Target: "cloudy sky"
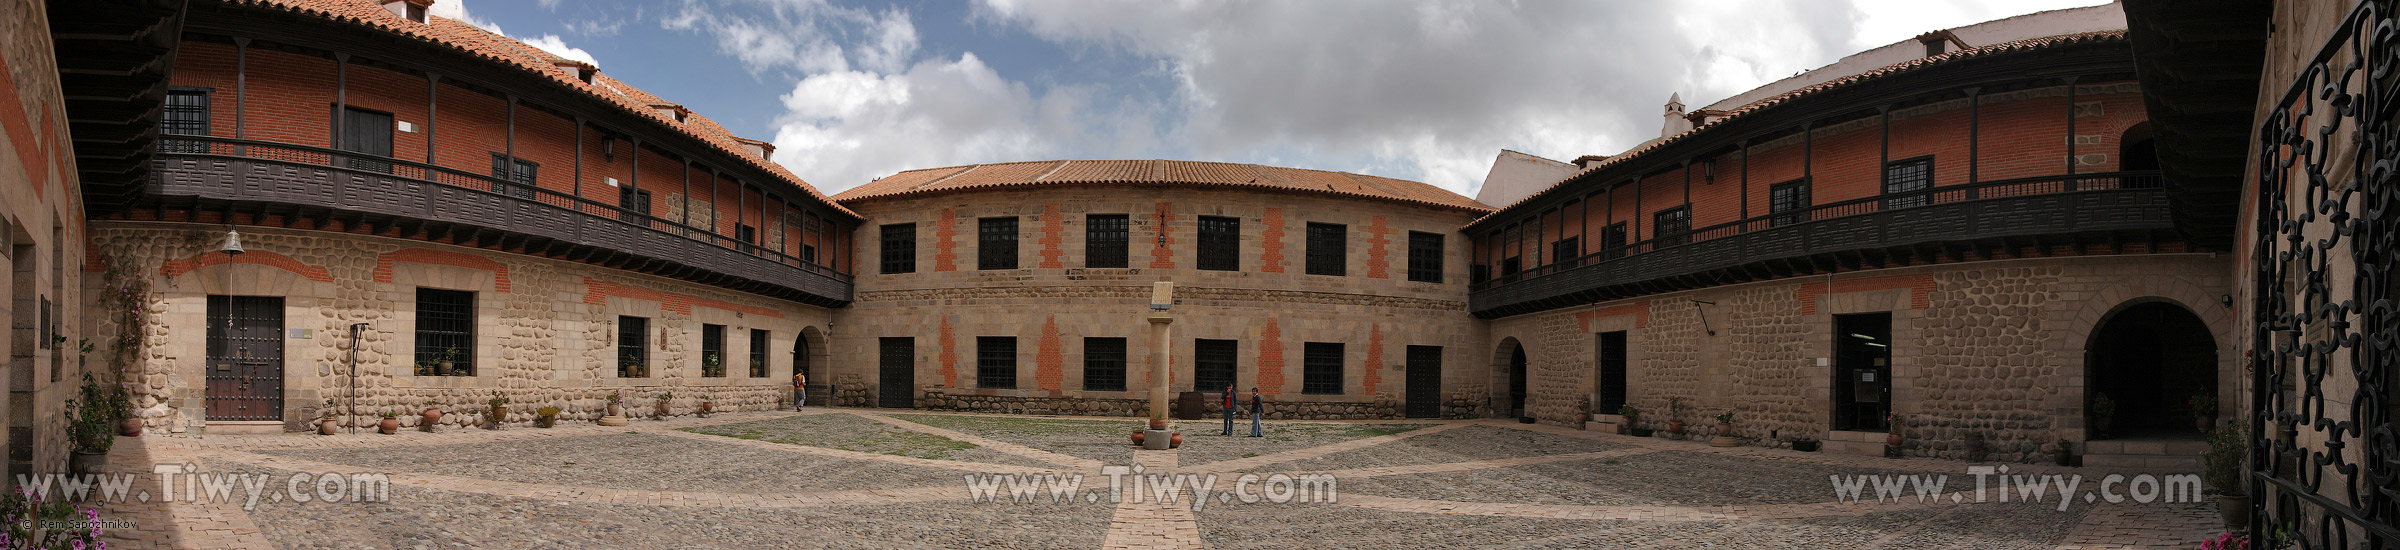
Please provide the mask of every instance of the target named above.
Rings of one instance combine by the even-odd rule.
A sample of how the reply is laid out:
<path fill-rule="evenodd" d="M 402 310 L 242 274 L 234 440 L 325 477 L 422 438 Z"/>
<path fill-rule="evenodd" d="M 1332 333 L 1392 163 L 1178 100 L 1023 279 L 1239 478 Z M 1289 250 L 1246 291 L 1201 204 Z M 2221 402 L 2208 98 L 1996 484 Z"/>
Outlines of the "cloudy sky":
<path fill-rule="evenodd" d="M 2103 3 L 2095 0 L 1258 0 L 903 0 L 889 3 L 840 0 L 440 0 L 435 13 L 463 19 L 565 55 L 594 61 L 604 72 L 715 118 L 739 135 L 774 141 L 777 161 L 830 194 L 906 169 L 1011 160 L 1153 158 L 1246 162 L 1363 173 L 1422 181 L 1472 196 L 1500 148 L 1564 160 L 1585 154 L 1612 154 L 1658 134 L 1659 109 L 1671 92 L 1695 106 L 1923 32 L 2038 11 Z"/>

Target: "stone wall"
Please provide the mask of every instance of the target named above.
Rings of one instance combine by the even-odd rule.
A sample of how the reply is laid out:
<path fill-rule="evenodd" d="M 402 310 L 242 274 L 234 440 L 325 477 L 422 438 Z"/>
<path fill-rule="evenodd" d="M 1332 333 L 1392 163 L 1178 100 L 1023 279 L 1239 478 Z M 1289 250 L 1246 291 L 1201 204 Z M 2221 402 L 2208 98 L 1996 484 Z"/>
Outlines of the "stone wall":
<path fill-rule="evenodd" d="M 179 223 L 97 223 L 91 246 L 113 260 L 135 262 L 156 276 L 148 314 L 149 345 L 141 354 L 135 397 L 138 414 L 153 428 L 181 432 L 204 423 L 207 295 L 282 296 L 285 310 L 283 422 L 298 430 L 324 413 L 328 397 L 343 424 L 371 425 L 382 411 L 399 411 L 404 424 L 413 425 L 428 401 L 450 413 L 443 423 L 478 422 L 494 394 L 510 398 L 509 423 L 530 422 L 536 408 L 558 405 L 565 421 L 597 418 L 610 395 L 623 391 L 630 411 L 650 415 L 659 394 L 672 392 L 671 414 L 694 412 L 704 395 L 721 411 L 768 409 L 788 404 L 793 342 L 805 327 L 825 327 L 829 310 L 689 283 L 588 265 L 408 240 L 314 231 L 243 228 L 244 255 L 215 253 L 220 228 Z M 472 376 L 427 376 L 416 373 L 414 290 L 419 287 L 474 291 L 477 316 Z M 619 315 L 648 317 L 651 377 L 617 377 L 617 325 Z M 726 374 L 720 378 L 700 376 L 699 335 L 703 323 L 725 325 Z M 751 328 L 768 330 L 768 376 L 750 377 L 748 347 Z M 353 323 L 365 324 L 354 351 L 347 330 Z M 355 355 L 356 415 L 352 416 L 352 351 Z M 97 288 L 98 273 L 86 273 L 86 288 Z M 119 327 L 103 324 L 98 331 L 112 335 Z"/>

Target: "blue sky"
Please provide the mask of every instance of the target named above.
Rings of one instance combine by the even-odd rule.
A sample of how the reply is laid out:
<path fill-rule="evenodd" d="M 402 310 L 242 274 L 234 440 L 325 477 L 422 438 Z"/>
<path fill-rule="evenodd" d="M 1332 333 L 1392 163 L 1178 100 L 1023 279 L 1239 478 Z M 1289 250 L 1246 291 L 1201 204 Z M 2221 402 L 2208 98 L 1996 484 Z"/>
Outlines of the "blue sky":
<path fill-rule="evenodd" d="M 1427 182 L 1471 196 L 1496 154 L 1503 148 L 1564 160 L 1587 154 L 1612 154 L 1657 135 L 1659 107 L 1672 92 L 1696 106 L 1924 32 L 2037 11 L 2102 3 L 2091 0 L 1687 0 L 1675 1 L 1452 0 L 1409 2 L 1390 0 L 917 0 L 890 2 L 823 0 L 439 0 L 435 13 L 472 22 L 570 57 L 587 56 L 611 76 L 692 108 L 743 136 L 776 142 L 776 160 L 829 194 L 907 169 L 1014 160 L 1156 158 L 1245 162 L 1365 173 Z"/>

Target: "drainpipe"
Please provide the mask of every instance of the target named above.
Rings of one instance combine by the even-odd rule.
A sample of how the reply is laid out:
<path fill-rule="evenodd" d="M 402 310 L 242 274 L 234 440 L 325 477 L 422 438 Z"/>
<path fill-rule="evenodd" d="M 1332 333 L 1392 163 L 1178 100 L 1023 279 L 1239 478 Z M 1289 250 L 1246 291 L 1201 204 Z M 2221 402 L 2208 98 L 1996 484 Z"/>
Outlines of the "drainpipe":
<path fill-rule="evenodd" d="M 356 421 L 356 398 L 358 394 L 357 385 L 358 380 L 356 355 L 361 332 L 369 323 L 354 323 L 349 326 L 350 345 L 349 350 L 349 381 L 350 385 L 349 400 L 351 421 L 350 433 L 355 434 L 357 430 Z"/>

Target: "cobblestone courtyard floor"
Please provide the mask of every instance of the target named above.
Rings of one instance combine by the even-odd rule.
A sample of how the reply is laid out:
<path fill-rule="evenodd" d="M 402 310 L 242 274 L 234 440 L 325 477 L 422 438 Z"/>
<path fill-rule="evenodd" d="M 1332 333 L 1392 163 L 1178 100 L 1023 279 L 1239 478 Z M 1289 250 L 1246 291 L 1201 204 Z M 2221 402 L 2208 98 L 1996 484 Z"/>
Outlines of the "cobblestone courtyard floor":
<path fill-rule="evenodd" d="M 131 492 L 154 498 L 109 505 L 106 516 L 135 524 L 112 532 L 110 548 L 890 548 L 1280 548 L 1349 547 L 1828 548 L 2191 548 L 2213 531 L 2214 507 L 2194 504 L 2072 503 L 2061 512 L 2056 493 L 2039 503 L 1997 502 L 1997 487 L 1980 503 L 1966 462 L 1874 458 L 1654 439 L 1495 421 L 1276 422 L 1266 438 L 1220 437 L 1218 422 L 1177 422 L 1188 444 L 1174 451 L 1135 451 L 1126 438 L 1141 420 L 972 415 L 814 407 L 806 413 L 760 412 L 633 422 L 621 428 L 586 424 L 385 435 L 149 436 L 119 440 L 111 471 L 142 473 Z M 1196 511 L 1188 495 L 1169 503 L 1126 498 L 1112 504 L 1104 468 L 1131 465 L 1148 474 L 1218 475 L 1215 493 L 1230 493 L 1240 474 L 1332 474 L 1338 488 L 1333 502 L 1281 503 L 1210 499 Z M 1840 502 L 1829 475 L 1945 474 L 1961 501 Z M 1030 503 L 977 499 L 965 479 L 980 473 L 1085 476 L 1081 499 L 1054 500 L 1045 488 Z M 281 496 L 323 487 L 286 485 L 296 473 L 388 473 L 391 486 L 387 502 L 294 502 Z M 152 465 L 189 463 L 201 474 L 249 474 L 218 498 L 192 475 L 178 476 L 169 502 Z M 2087 491 L 2115 471 L 2010 464 L 2012 475 L 2081 474 Z M 1263 484 L 1242 492 L 1273 497 Z"/>

